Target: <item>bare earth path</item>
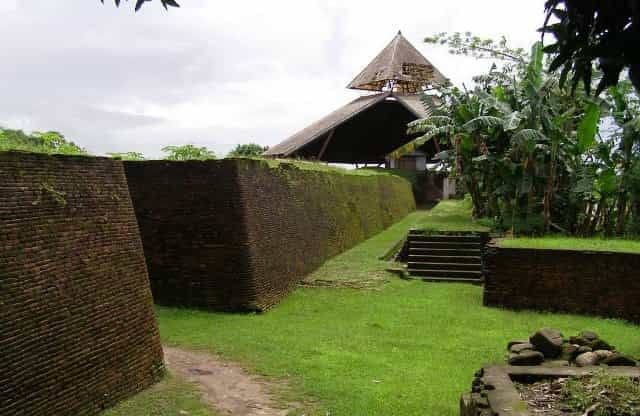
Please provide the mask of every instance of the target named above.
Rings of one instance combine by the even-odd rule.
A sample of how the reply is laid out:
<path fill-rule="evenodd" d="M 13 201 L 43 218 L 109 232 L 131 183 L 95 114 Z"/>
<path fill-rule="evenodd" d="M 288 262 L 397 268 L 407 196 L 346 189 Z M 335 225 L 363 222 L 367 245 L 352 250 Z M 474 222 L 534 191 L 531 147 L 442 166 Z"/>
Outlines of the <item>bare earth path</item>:
<path fill-rule="evenodd" d="M 197 385 L 206 401 L 221 415 L 247 416 L 285 416 L 291 411 L 298 407 L 294 405 L 284 408 L 275 401 L 268 392 L 266 383 L 253 376 L 249 375 L 245 370 L 238 366 L 206 353 L 191 351 L 173 347 L 164 346 L 165 362 L 172 373 Z"/>

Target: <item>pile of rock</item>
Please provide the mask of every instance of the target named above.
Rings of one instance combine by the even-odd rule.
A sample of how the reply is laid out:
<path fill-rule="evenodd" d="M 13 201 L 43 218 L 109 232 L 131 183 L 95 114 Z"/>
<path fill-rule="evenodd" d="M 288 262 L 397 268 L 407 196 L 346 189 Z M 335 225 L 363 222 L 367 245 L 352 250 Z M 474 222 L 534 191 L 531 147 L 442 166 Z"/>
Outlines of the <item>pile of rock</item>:
<path fill-rule="evenodd" d="M 560 331 L 550 328 L 542 328 L 530 336 L 529 340 L 515 340 L 508 343 L 509 357 L 507 362 L 511 365 L 537 365 L 566 366 L 573 365 L 582 367 L 598 365 L 621 366 L 635 366 L 639 364 L 632 358 L 616 351 L 614 347 L 600 338 L 594 331 L 583 331 L 578 335 L 565 338 Z"/>

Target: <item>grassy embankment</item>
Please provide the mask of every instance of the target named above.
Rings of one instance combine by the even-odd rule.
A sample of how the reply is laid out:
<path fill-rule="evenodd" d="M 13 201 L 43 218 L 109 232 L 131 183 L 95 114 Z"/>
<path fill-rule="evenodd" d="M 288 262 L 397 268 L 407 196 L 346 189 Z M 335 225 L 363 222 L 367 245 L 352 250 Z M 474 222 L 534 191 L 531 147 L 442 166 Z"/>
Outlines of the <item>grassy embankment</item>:
<path fill-rule="evenodd" d="M 557 250 L 582 250 L 603 251 L 640 253 L 640 241 L 634 240 L 613 239 L 591 238 L 583 238 L 556 236 L 546 236 L 548 237 L 532 238 L 521 237 L 519 238 L 506 238 L 499 241 L 500 247 L 515 248 L 552 249 Z"/>

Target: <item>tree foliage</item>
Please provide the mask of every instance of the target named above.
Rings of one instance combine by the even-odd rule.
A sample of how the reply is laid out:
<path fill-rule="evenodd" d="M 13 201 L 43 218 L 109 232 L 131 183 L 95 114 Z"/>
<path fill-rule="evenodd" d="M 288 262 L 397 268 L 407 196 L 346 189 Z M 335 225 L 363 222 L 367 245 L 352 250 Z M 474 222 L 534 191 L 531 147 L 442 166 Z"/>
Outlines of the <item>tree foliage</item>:
<path fill-rule="evenodd" d="M 560 84 L 563 85 L 568 76 L 572 74 L 572 86 L 574 90 L 581 80 L 588 95 L 590 93 L 594 72 L 593 63 L 596 63 L 602 75 L 597 87 L 596 95 L 617 84 L 623 71 L 627 68 L 630 79 L 637 91 L 640 91 L 640 21 L 640 2 L 636 0 L 613 0 L 609 1 L 583 0 L 546 0 L 545 7 L 547 15 L 544 25 L 540 30 L 544 33 L 551 33 L 557 41 L 546 47 L 545 52 L 552 54 L 554 58 L 549 68 L 550 72 L 561 68 Z"/>
<path fill-rule="evenodd" d="M 71 141 L 67 140 L 63 135 L 55 131 L 26 133 L 21 130 L 4 129 L 0 127 L 0 151 L 7 151 L 12 150 L 39 153 L 56 154 L 87 155 L 86 151 Z"/>
<path fill-rule="evenodd" d="M 524 49 L 520 48 L 513 48 L 508 45 L 507 39 L 503 37 L 499 40 L 487 38 L 482 38 L 469 32 L 462 33 L 456 32 L 450 34 L 446 32 L 442 32 L 426 38 L 423 40 L 427 43 L 448 46 L 450 54 L 471 56 L 480 59 L 487 59 L 492 58 L 501 60 L 524 61 L 526 53 Z"/>
<path fill-rule="evenodd" d="M 177 146 L 167 146 L 161 149 L 165 153 L 167 153 L 166 160 L 178 161 L 193 160 L 209 160 L 216 159 L 215 153 L 205 147 L 199 147 L 189 144 L 185 145 Z"/>
<path fill-rule="evenodd" d="M 252 143 L 246 144 L 238 144 L 228 155 L 228 157 L 253 157 L 260 156 L 268 150 L 269 146 L 262 146 L 258 144 Z"/>
<path fill-rule="evenodd" d="M 160 0 L 161 3 L 166 10 L 169 6 L 174 7 L 180 7 L 178 3 L 174 0 Z M 135 11 L 138 11 L 144 4 L 145 3 L 153 0 L 136 0 Z M 114 0 L 116 7 L 120 7 L 121 0 Z M 103 4 L 104 4 L 104 0 L 100 0 Z"/>
<path fill-rule="evenodd" d="M 608 89 L 601 100 L 590 97 L 581 90 L 576 92 L 561 85 L 559 76 L 545 67 L 542 43 L 536 43 L 522 60 L 505 58 L 514 63 L 476 78 L 476 85 L 472 90 L 449 87 L 442 90 L 441 103 L 429 117 L 411 123 L 408 127 L 410 134 L 422 133 L 416 140 L 396 150 L 392 155 L 398 157 L 431 140 L 438 140 L 442 152 L 436 156 L 444 169 L 457 179 L 462 189 L 472 197 L 474 216 L 492 218 L 497 226 L 515 233 L 542 233 L 552 231 L 581 235 L 620 235 L 637 234 L 640 229 L 640 108 L 638 97 L 628 80 Z M 454 50 L 472 51 L 455 36 L 443 44 Z M 467 36 L 475 44 L 508 48 L 507 42 L 491 42 Z"/>

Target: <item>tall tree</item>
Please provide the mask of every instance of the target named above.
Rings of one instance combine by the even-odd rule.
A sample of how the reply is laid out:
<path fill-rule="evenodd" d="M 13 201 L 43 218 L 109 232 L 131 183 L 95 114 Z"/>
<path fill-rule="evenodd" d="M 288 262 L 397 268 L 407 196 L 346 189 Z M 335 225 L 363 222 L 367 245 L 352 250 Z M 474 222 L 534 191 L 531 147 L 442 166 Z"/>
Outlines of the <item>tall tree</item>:
<path fill-rule="evenodd" d="M 209 160 L 216 159 L 215 153 L 205 147 L 199 147 L 189 144 L 185 145 L 177 146 L 167 146 L 161 149 L 163 152 L 167 153 L 166 160 L 178 161 L 193 160 Z"/>
<path fill-rule="evenodd" d="M 516 233 L 531 233 L 559 230 L 580 234 L 609 233 L 616 221 L 616 187 L 620 181 L 619 172 L 607 149 L 615 148 L 615 140 L 599 140 L 598 127 L 604 105 L 598 100 L 589 99 L 584 93 L 574 93 L 559 86 L 559 76 L 546 72 L 541 42 L 534 45 L 529 56 L 513 52 L 504 41 L 492 42 L 469 35 L 439 36 L 453 53 L 507 61 L 500 69 L 494 68 L 487 74 L 475 78 L 476 86 L 472 90 L 454 88 L 442 91 L 442 107 L 433 111 L 433 115 L 409 125 L 410 132 L 424 134 L 416 140 L 398 149 L 394 155 L 398 156 L 429 140 L 438 140 L 444 150 L 438 157 L 459 180 L 460 187 L 471 195 L 475 215 L 484 215 L 496 220 L 497 225 Z M 625 207 L 625 218 L 629 217 L 627 203 Z"/>
<path fill-rule="evenodd" d="M 21 130 L 17 130 L 7 129 L 0 127 L 0 151 L 8 151 L 13 150 L 38 153 L 61 154 L 84 155 L 88 154 L 85 150 L 66 138 L 61 134 L 55 131 L 41 132 L 34 132 L 30 134 L 25 133 Z"/>

